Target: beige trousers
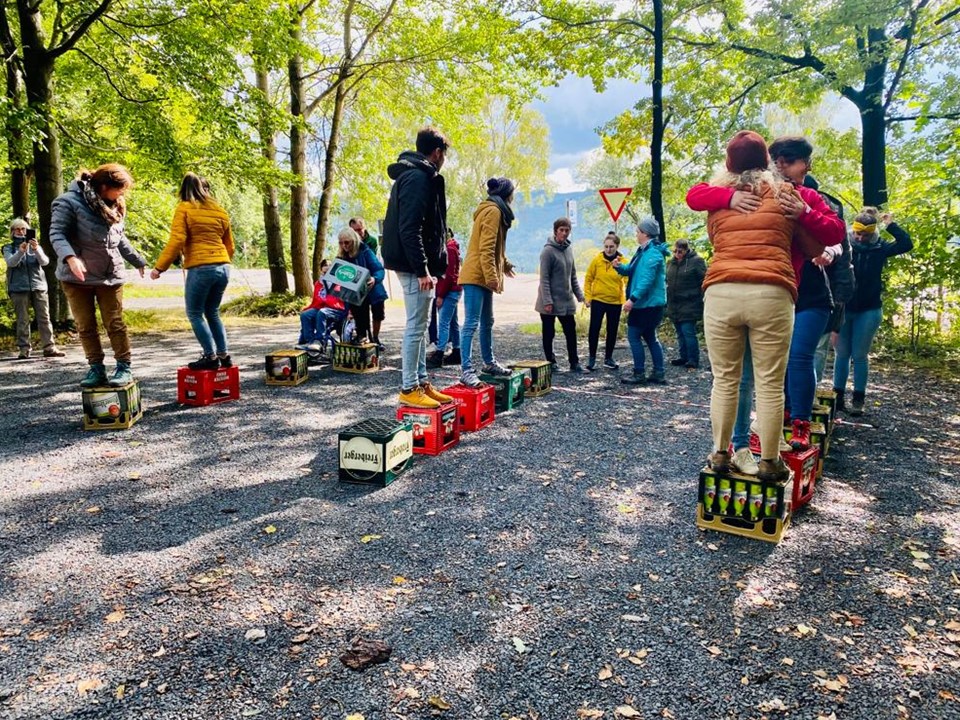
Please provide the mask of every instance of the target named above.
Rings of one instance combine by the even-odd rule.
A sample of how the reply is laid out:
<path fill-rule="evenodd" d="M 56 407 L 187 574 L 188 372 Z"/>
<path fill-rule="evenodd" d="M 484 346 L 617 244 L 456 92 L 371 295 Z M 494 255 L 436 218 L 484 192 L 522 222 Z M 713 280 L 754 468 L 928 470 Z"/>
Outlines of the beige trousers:
<path fill-rule="evenodd" d="M 784 381 L 794 321 L 794 303 L 788 289 L 776 285 L 743 283 L 722 283 L 709 286 L 705 293 L 704 328 L 713 377 L 711 400 L 711 417 L 714 451 L 728 449 L 736 418 L 745 342 L 749 338 L 753 361 L 758 424 L 762 459 L 772 460 L 779 457 L 779 441 L 783 425 Z"/>

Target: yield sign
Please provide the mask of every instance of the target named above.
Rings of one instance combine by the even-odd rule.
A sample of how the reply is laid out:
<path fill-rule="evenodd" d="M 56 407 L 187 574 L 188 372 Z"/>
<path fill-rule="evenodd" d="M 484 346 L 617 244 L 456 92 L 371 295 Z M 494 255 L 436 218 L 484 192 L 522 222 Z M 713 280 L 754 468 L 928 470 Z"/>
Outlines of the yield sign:
<path fill-rule="evenodd" d="M 614 222 L 617 222 L 626 204 L 627 199 L 632 192 L 632 188 L 611 188 L 609 189 L 601 189 L 599 192 Z"/>

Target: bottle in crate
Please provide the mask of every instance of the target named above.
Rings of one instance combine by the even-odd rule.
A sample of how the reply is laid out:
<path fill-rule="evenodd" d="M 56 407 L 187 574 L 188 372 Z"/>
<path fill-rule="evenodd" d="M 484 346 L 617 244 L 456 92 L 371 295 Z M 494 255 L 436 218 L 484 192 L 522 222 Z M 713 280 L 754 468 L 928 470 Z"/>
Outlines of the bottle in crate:
<path fill-rule="evenodd" d="M 143 407 L 139 383 L 136 379 L 121 388 L 108 386 L 82 389 L 82 407 L 83 411 L 82 426 L 84 430 L 125 429 L 130 427 L 143 416 Z"/>
<path fill-rule="evenodd" d="M 784 484 L 764 482 L 752 477 L 733 474 L 718 475 L 711 468 L 704 468 L 700 474 L 698 486 L 697 527 L 773 542 L 779 542 L 790 523 L 792 513 L 793 479 Z M 717 488 L 717 496 L 711 500 L 710 494 L 713 487 Z"/>
<path fill-rule="evenodd" d="M 408 469 L 413 460 L 413 433 L 410 423 L 376 418 L 364 420 L 341 430 L 338 437 L 339 451 L 339 481 L 348 483 L 365 484 L 386 487 Z"/>
<path fill-rule="evenodd" d="M 533 360 L 517 362 L 511 366 L 512 369 L 529 372 L 529 382 L 524 382 L 524 397 L 540 397 L 549 393 L 552 388 L 552 365 L 549 361 Z"/>
<path fill-rule="evenodd" d="M 379 347 L 373 343 L 352 344 L 348 343 L 335 343 L 333 357 L 333 367 L 334 371 L 358 374 L 377 372 L 379 368 Z"/>
<path fill-rule="evenodd" d="M 510 376 L 504 376 L 484 374 L 480 374 L 479 379 L 495 388 L 495 409 L 497 413 L 507 412 L 523 403 L 524 397 L 524 386 L 523 381 L 524 373 L 519 371 L 512 371 Z"/>
<path fill-rule="evenodd" d="M 295 386 L 307 381 L 308 377 L 308 363 L 309 357 L 307 351 L 293 349 L 275 351 L 265 357 L 265 381 L 267 385 Z"/>

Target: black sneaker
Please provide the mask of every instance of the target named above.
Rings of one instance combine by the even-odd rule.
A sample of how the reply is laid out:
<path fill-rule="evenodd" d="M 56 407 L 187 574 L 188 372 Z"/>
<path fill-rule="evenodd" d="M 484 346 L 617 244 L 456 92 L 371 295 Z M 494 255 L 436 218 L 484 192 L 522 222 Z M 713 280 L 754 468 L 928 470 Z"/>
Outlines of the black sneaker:
<path fill-rule="evenodd" d="M 646 376 L 642 372 L 639 374 L 635 373 L 631 375 L 625 375 L 621 378 L 621 382 L 625 384 L 631 384 L 642 385 L 647 384 L 648 380 Z"/>
<path fill-rule="evenodd" d="M 439 350 L 427 354 L 426 359 L 426 367 L 429 369 L 437 369 L 443 366 L 443 352 Z"/>
<path fill-rule="evenodd" d="M 596 357 L 590 357 L 587 365 L 586 366 L 586 370 L 593 372 L 596 368 Z"/>
<path fill-rule="evenodd" d="M 581 364 L 578 363 L 571 366 L 570 371 L 572 373 L 579 374 L 583 374 L 585 371 Z"/>
<path fill-rule="evenodd" d="M 221 368 L 228 368 L 232 367 L 232 360 L 229 354 L 219 355 L 218 354 L 217 359 Z"/>
<path fill-rule="evenodd" d="M 220 361 L 216 355 L 202 355 L 198 360 L 188 363 L 188 368 L 192 370 L 215 370 L 220 368 Z"/>
<path fill-rule="evenodd" d="M 683 366 L 687 364 L 687 360 L 684 358 L 678 358 L 673 360 L 669 363 L 673 366 Z"/>
<path fill-rule="evenodd" d="M 507 377 L 511 376 L 513 371 L 501 365 L 498 362 L 494 361 L 483 366 L 482 371 L 483 374 L 502 377 Z"/>
<path fill-rule="evenodd" d="M 619 364 L 615 362 L 612 358 L 608 358 L 604 360 L 603 366 L 608 369 L 615 370 L 619 369 Z"/>
<path fill-rule="evenodd" d="M 848 414 L 853 417 L 861 417 L 864 413 L 865 397 L 865 393 L 854 391 L 852 397 L 851 405 L 847 411 Z"/>
<path fill-rule="evenodd" d="M 649 383 L 656 384 L 666 384 L 665 374 L 663 370 L 658 371 L 653 371 L 647 379 Z"/>

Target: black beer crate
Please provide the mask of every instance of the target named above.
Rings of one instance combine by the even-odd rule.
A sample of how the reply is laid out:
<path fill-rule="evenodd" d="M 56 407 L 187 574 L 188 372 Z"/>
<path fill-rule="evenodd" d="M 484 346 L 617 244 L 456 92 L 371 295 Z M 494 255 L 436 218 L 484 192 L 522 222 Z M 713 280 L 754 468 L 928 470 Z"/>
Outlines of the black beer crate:
<path fill-rule="evenodd" d="M 339 450 L 339 478 L 341 482 L 374 485 L 385 488 L 407 469 L 413 461 L 413 435 L 410 423 L 376 418 L 363 420 L 340 431 L 338 440 Z"/>
<path fill-rule="evenodd" d="M 82 389 L 82 407 L 83 411 L 82 426 L 84 430 L 104 430 L 129 428 L 143 416 L 143 406 L 139 384 L 136 379 L 122 387 L 106 386 Z"/>
<path fill-rule="evenodd" d="M 377 372 L 379 368 L 379 350 L 377 345 L 373 343 L 361 343 L 357 344 L 345 343 L 335 343 L 333 351 L 332 362 L 334 371 L 359 374 Z"/>
<path fill-rule="evenodd" d="M 276 350 L 265 357 L 265 381 L 267 385 L 295 386 L 307 381 L 308 377 L 308 353 L 302 350 L 292 349 Z"/>
<path fill-rule="evenodd" d="M 518 371 L 513 371 L 510 376 L 498 376 L 486 374 L 481 374 L 478 379 L 495 387 L 495 409 L 496 413 L 506 412 L 523 403 L 524 397 L 524 387 L 523 380 L 525 373 Z"/>
<path fill-rule="evenodd" d="M 524 380 L 524 397 L 539 397 L 548 394 L 552 388 L 552 366 L 549 361 L 541 360 L 520 361 L 511 366 L 514 370 L 529 371 L 529 385 L 526 377 Z"/>
<path fill-rule="evenodd" d="M 709 468 L 704 468 L 699 475 L 696 523 L 698 527 L 776 543 L 780 541 L 792 518 L 794 486 L 793 478 L 784 484 L 760 481 L 755 477 L 731 472 L 720 474 Z"/>

